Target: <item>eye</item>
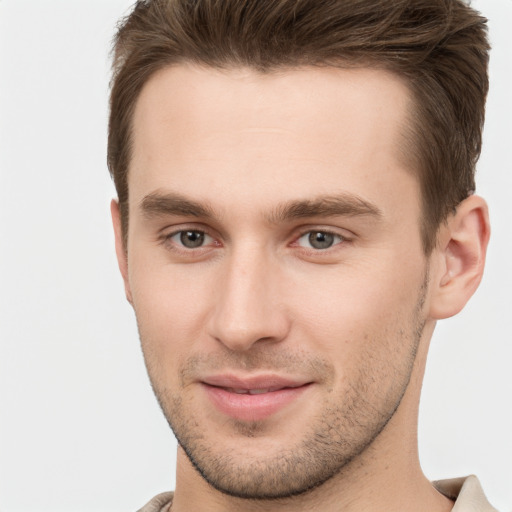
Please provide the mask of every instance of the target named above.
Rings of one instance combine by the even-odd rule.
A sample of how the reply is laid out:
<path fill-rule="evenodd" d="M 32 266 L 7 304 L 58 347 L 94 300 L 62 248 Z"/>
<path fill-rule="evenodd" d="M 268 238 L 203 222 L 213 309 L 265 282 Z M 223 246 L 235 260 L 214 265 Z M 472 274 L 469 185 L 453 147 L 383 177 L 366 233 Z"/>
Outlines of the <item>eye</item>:
<path fill-rule="evenodd" d="M 307 248 L 312 248 L 316 250 L 323 250 L 328 249 L 334 245 L 338 244 L 344 240 L 341 236 L 336 234 L 324 231 L 311 231 L 306 233 L 299 238 L 297 243 L 301 246 Z"/>
<path fill-rule="evenodd" d="M 195 230 L 184 230 L 177 232 L 170 236 L 168 239 L 177 245 L 182 246 L 188 249 L 193 249 L 198 248 L 213 242 L 213 238 L 205 233 L 201 231 Z"/>

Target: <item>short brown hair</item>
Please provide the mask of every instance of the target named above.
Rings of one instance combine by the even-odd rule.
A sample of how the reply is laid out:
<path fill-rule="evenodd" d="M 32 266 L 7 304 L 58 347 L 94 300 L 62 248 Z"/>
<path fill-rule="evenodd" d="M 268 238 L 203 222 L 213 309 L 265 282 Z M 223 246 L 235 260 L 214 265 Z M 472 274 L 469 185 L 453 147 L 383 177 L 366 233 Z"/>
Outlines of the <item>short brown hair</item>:
<path fill-rule="evenodd" d="M 114 42 L 113 75 L 111 92 L 108 149 L 108 166 L 117 188 L 125 237 L 128 223 L 128 189 L 127 178 L 131 155 L 131 125 L 135 104 L 143 86 L 154 73 L 164 67 L 184 61 L 217 68 L 247 67 L 266 72 L 285 67 L 306 66 L 354 66 L 379 67 L 393 72 L 405 79 L 415 100 L 409 152 L 421 186 L 423 206 L 422 238 L 426 255 L 434 248 L 438 226 L 474 189 L 475 165 L 480 153 L 488 79 L 488 48 L 486 20 L 461 0 L 139 0 L 130 15 L 120 23 Z"/>

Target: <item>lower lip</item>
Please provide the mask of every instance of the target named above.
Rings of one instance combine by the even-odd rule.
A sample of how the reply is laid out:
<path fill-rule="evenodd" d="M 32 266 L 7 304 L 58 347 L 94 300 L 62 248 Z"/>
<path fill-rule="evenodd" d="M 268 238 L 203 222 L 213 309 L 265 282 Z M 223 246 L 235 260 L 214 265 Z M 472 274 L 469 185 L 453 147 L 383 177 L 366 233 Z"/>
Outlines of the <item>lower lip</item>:
<path fill-rule="evenodd" d="M 209 398 L 220 412 L 241 421 L 261 421 L 276 413 L 290 404 L 298 398 L 309 388 L 310 384 L 306 384 L 302 386 L 293 388 L 284 388 L 280 390 L 255 395 L 234 393 L 222 388 L 203 384 L 203 386 Z"/>

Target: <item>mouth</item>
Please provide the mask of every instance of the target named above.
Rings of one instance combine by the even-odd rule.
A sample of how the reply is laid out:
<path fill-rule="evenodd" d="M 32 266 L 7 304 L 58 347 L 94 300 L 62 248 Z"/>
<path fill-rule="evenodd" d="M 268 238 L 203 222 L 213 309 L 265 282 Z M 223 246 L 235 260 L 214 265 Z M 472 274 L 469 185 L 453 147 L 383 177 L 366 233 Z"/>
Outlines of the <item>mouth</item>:
<path fill-rule="evenodd" d="M 229 416 L 240 421 L 260 421 L 290 407 L 311 387 L 313 383 L 305 380 L 284 378 L 275 376 L 263 376 L 244 378 L 223 375 L 225 376 L 214 376 L 204 379 L 201 384 L 210 402 L 221 414 Z"/>
<path fill-rule="evenodd" d="M 253 389 L 235 388 L 231 388 L 227 387 L 229 388 L 221 388 L 224 389 L 228 392 L 239 394 L 244 394 L 255 395 L 268 393 L 272 392 L 279 391 L 287 388 L 277 387 L 269 388 Z"/>

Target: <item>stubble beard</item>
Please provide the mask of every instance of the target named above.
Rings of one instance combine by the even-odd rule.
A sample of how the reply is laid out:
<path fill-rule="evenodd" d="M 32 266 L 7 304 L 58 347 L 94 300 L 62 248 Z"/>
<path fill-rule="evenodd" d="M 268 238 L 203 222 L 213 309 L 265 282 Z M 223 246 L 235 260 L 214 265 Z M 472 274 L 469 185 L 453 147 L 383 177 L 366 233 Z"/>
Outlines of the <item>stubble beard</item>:
<path fill-rule="evenodd" d="M 381 348 L 375 353 L 369 350 L 360 356 L 362 362 L 344 395 L 336 397 L 332 391 L 325 399 L 321 413 L 314 417 L 300 441 L 254 458 L 247 458 L 237 447 L 219 448 L 214 433 L 205 427 L 201 416 L 195 416 L 181 390 L 170 390 L 154 378 L 152 359 L 145 350 L 146 363 L 155 395 L 170 426 L 192 465 L 211 486 L 225 494 L 235 497 L 256 500 L 275 500 L 300 495 L 320 486 L 343 471 L 351 462 L 370 447 L 396 412 L 407 389 L 425 324 L 422 311 L 428 284 L 428 271 L 407 329 L 399 327 L 391 340 L 374 339 L 370 347 L 386 346 L 394 355 L 383 361 Z M 294 369 L 309 366 L 326 375 L 334 375 L 334 368 L 329 361 L 314 358 L 304 362 L 299 354 L 254 352 L 246 359 L 242 356 L 232 354 L 219 358 L 219 367 L 230 361 L 230 368 L 258 368 L 287 370 L 292 376 Z M 234 436 L 254 443 L 266 436 L 263 422 L 248 422 L 229 420 Z M 182 384 L 189 369 L 205 363 L 210 369 L 216 365 L 211 356 L 188 359 L 181 371 Z M 392 382 L 387 381 L 391 372 Z M 389 386 L 381 386 L 382 381 Z"/>

